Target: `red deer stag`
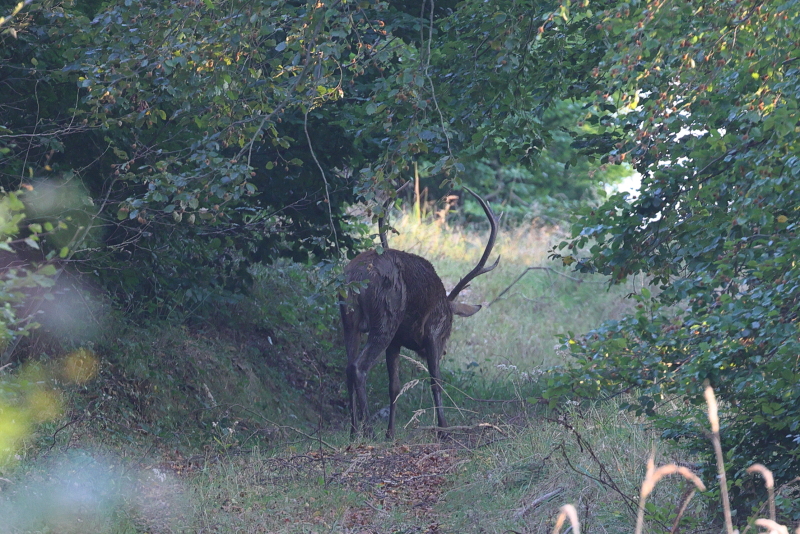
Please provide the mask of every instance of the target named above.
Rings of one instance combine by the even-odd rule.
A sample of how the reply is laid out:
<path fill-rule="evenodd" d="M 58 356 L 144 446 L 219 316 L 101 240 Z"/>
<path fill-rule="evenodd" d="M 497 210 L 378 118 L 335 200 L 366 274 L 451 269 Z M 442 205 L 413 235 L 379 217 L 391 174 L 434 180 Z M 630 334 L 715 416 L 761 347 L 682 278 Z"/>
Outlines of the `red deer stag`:
<path fill-rule="evenodd" d="M 429 261 L 414 254 L 387 248 L 381 253 L 371 250 L 359 254 L 344 269 L 347 284 L 362 285 L 359 291 L 350 291 L 347 298 L 340 303 L 345 345 L 348 359 L 346 376 L 351 414 L 351 435 L 371 434 L 366 393 L 366 378 L 380 354 L 385 351 L 389 382 L 390 411 L 386 436 L 390 439 L 394 437 L 395 403 L 400 391 L 398 360 L 401 346 L 415 351 L 427 362 L 438 425 L 443 428 L 447 426 L 442 404 L 442 389 L 439 363 L 451 331 L 453 315 L 467 317 L 476 313 L 482 306 L 456 303 L 455 298 L 474 278 L 495 268 L 499 261 L 488 267 L 484 267 L 496 240 L 497 221 L 488 204 L 473 191 L 467 189 L 480 203 L 490 222 L 491 232 L 488 243 L 478 264 L 447 295 L 442 282 Z M 360 350 L 361 333 L 368 333 L 366 345 Z"/>

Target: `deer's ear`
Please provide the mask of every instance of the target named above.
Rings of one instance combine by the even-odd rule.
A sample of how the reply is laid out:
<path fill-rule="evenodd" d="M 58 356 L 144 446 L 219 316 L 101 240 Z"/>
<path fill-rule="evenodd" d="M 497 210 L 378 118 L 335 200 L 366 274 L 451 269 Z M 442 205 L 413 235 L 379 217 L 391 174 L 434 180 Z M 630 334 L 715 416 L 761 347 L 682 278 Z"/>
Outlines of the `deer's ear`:
<path fill-rule="evenodd" d="M 451 309 L 454 314 L 463 317 L 468 317 L 473 315 L 481 309 L 481 305 L 474 305 L 459 303 L 449 302 Z"/>

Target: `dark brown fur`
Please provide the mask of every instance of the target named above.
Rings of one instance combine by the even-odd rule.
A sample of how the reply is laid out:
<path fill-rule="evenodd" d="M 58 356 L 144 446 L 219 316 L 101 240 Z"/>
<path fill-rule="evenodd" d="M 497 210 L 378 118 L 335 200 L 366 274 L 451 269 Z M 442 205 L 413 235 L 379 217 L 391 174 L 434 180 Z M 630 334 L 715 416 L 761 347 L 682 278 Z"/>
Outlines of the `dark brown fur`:
<path fill-rule="evenodd" d="M 493 245 L 496 232 L 496 223 L 489 207 L 476 194 L 492 224 L 492 235 L 479 265 L 459 283 L 449 296 L 430 262 L 418 255 L 386 248 L 381 255 L 374 250 L 364 252 L 355 257 L 345 268 L 346 282 L 362 289 L 349 292 L 348 298 L 341 303 L 341 312 L 348 362 L 346 374 L 351 415 L 351 434 L 369 433 L 366 388 L 366 376 L 384 350 L 389 377 L 390 409 L 387 437 L 394 436 L 395 403 L 400 390 L 398 359 L 401 347 L 415 351 L 427 362 L 437 419 L 439 428 L 448 426 L 443 412 L 440 367 L 440 360 L 451 332 L 453 315 L 468 316 L 477 312 L 481 307 L 453 302 L 458 292 L 474 277 L 492 269 L 497 263 L 488 268 L 483 267 Z M 366 345 L 360 350 L 361 336 L 368 333 Z"/>

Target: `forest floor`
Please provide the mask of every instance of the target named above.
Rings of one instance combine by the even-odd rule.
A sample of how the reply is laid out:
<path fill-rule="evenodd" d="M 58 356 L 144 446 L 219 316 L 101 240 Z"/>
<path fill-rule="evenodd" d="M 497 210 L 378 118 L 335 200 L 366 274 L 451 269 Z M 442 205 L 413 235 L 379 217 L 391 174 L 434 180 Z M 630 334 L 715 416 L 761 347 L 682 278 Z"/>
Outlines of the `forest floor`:
<path fill-rule="evenodd" d="M 342 432 L 322 432 L 317 440 L 297 433 L 264 448 L 210 441 L 206 449 L 168 448 L 163 441 L 144 449 L 144 441 L 130 448 L 118 443 L 97 444 L 89 436 L 28 457 L 6 480 L 0 499 L 0 513 L 5 519 L 0 532 L 92 532 L 115 533 L 233 532 L 381 534 L 423 532 L 471 533 L 550 532 L 561 505 L 572 504 L 578 509 L 584 531 L 633 532 L 636 505 L 634 501 L 648 457 L 656 449 L 658 464 L 683 458 L 662 443 L 636 419 L 616 414 L 614 405 L 582 413 L 563 414 L 560 421 L 532 415 L 524 426 L 484 425 L 441 441 L 425 430 L 407 432 L 398 441 L 349 441 Z M 674 481 L 662 483 L 653 497 L 647 532 L 664 531 L 685 487 Z M 703 516 L 700 504 L 688 514 L 691 521 Z"/>

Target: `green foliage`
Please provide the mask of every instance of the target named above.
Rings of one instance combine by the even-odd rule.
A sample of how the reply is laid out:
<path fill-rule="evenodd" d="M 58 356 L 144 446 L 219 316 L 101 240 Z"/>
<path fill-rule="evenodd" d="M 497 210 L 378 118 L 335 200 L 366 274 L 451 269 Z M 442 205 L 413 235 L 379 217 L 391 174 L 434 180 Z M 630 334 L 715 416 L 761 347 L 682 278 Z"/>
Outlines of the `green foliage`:
<path fill-rule="evenodd" d="M 535 161 L 551 135 L 543 123 L 543 114 L 553 103 L 566 98 L 582 97 L 598 83 L 588 73 L 602 56 L 608 46 L 595 28 L 595 15 L 592 10 L 579 10 L 571 15 L 566 6 L 547 2 L 504 2 L 465 2 L 449 17 L 442 21 L 438 46 L 431 53 L 432 74 L 447 82 L 436 88 L 436 102 L 454 115 L 452 139 L 464 146 L 464 152 L 479 157 L 497 158 L 502 164 L 517 164 L 521 161 Z M 591 8 L 595 10 L 607 3 L 601 2 Z"/>
<path fill-rule="evenodd" d="M 0 276 L 0 364 L 5 364 L 7 360 L 5 352 L 10 343 L 25 335 L 38 326 L 36 319 L 37 306 L 31 304 L 31 297 L 38 294 L 42 299 L 49 296 L 47 292 L 40 292 L 53 286 L 57 270 L 52 261 L 56 256 L 56 250 L 51 251 L 47 258 L 40 262 L 26 261 L 25 257 L 20 255 L 27 251 L 39 251 L 43 240 L 49 235 L 66 228 L 64 222 L 45 220 L 38 222 L 26 221 L 25 205 L 22 200 L 26 196 L 24 191 L 0 194 L 0 264 L 3 270 Z M 58 256 L 65 257 L 69 251 L 66 246 L 58 251 Z"/>
<path fill-rule="evenodd" d="M 156 0 L 111 3 L 32 4 L 9 23 L 15 32 L 1 34 L 0 73 L 6 81 L 0 112 L 0 183 L 8 189 L 25 177 L 35 188 L 79 182 L 89 201 L 68 207 L 69 214 L 83 230 L 73 238 L 66 267 L 94 279 L 130 311 L 146 316 L 166 316 L 177 306 L 193 310 L 206 303 L 233 300 L 249 284 L 248 266 L 286 256 L 302 262 L 347 255 L 365 244 L 344 208 L 359 200 L 373 205 L 407 173 L 411 159 L 419 159 L 436 179 L 455 179 L 468 161 L 498 161 L 500 166 L 537 163 L 549 167 L 542 149 L 551 140 L 565 144 L 545 113 L 554 101 L 583 95 L 598 82 L 587 73 L 606 49 L 589 10 L 571 17 L 561 6 L 537 3 L 447 3 L 419 18 L 422 3 L 314 3 L 225 1 L 178 4 Z M 556 189 L 578 199 L 593 179 L 583 172 L 556 180 L 533 179 L 537 194 Z M 59 244 L 47 242 L 44 256 Z"/>
<path fill-rule="evenodd" d="M 341 110 L 334 105 L 342 96 L 342 77 L 362 75 L 366 63 L 393 60 L 393 52 L 372 49 L 380 34 L 374 30 L 375 15 L 387 6 L 367 11 L 346 4 L 332 9 L 280 2 L 255 5 L 233 1 L 187 6 L 161 2 L 123 2 L 100 10 L 92 21 L 69 7 L 42 6 L 17 22 L 16 40 L 5 37 L 0 69 L 18 73 L 5 88 L 8 104 L 0 108 L 4 134 L 0 143 L 0 179 L 7 185 L 26 175 L 35 185 L 81 181 L 93 202 L 74 214 L 87 224 L 70 259 L 74 269 L 95 277 L 131 310 L 149 314 L 167 313 L 176 304 L 196 305 L 221 292 L 231 295 L 248 284 L 247 266 L 285 254 L 298 261 L 354 247 L 343 207 L 354 199 L 349 174 L 340 170 L 364 159 L 335 121 Z"/>
<path fill-rule="evenodd" d="M 605 195 L 605 186 L 616 184 L 622 178 L 633 173 L 629 166 L 601 164 L 580 153 L 578 148 L 573 147 L 577 139 L 591 133 L 596 129 L 582 121 L 584 113 L 583 106 L 576 102 L 560 101 L 543 112 L 542 128 L 550 136 L 546 146 L 542 148 L 535 162 L 527 166 L 516 164 L 503 165 L 497 160 L 482 159 L 468 164 L 463 181 L 483 192 L 487 201 L 491 202 L 497 212 L 502 212 L 504 221 L 514 225 L 526 220 L 541 218 L 547 224 L 557 224 L 568 219 L 576 208 L 587 205 L 596 205 Z M 481 218 L 483 212 L 476 203 L 468 199 L 469 213 L 477 220 Z"/>
<path fill-rule="evenodd" d="M 796 356 L 800 350 L 797 309 L 800 292 L 798 221 L 800 201 L 797 117 L 800 89 L 795 43 L 800 39 L 800 14 L 796 1 L 779 4 L 690 2 L 652 5 L 623 5 L 605 12 L 601 28 L 618 43 L 594 72 L 603 87 L 588 119 L 599 131 L 583 141 L 607 163 L 629 162 L 644 176 L 639 197 L 615 194 L 601 207 L 585 210 L 571 241 L 561 243 L 555 256 L 585 272 L 601 272 L 617 283 L 636 275 L 654 289 L 643 287 L 636 297 L 640 310 L 622 321 L 608 323 L 584 337 L 568 340 L 578 365 L 552 378 L 550 396 L 575 393 L 592 396 L 634 390 L 641 395 L 631 408 L 650 415 L 668 437 L 685 439 L 695 451 L 703 451 L 702 430 L 694 418 L 704 382 L 709 381 L 723 403 L 723 444 L 736 479 L 747 465 L 759 460 L 773 470 L 779 483 L 796 476 L 800 460 L 800 370 Z M 662 409 L 674 401 L 683 407 L 676 415 Z M 738 493 L 740 504 L 754 497 Z"/>

